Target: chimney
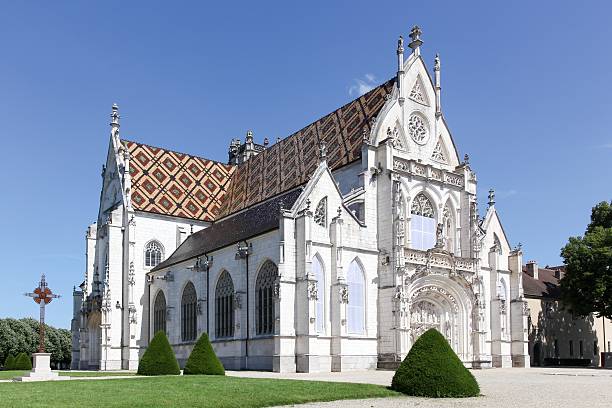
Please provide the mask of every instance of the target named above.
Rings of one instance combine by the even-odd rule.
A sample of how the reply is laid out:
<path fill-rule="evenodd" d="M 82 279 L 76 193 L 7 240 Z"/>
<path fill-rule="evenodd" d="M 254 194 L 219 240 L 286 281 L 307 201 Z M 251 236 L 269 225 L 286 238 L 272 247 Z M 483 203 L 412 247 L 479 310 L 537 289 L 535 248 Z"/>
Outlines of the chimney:
<path fill-rule="evenodd" d="M 527 270 L 527 274 L 537 280 L 539 279 L 538 274 L 538 265 L 536 261 L 532 260 L 531 260 L 527 262 L 526 266 Z"/>

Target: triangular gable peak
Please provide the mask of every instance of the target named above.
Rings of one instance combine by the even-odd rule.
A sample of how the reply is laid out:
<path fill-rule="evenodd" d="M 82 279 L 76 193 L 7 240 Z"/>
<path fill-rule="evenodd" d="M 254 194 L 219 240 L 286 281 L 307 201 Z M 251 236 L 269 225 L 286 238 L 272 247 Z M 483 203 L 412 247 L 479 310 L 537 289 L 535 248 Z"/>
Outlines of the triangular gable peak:
<path fill-rule="evenodd" d="M 120 144 L 117 138 L 111 135 L 108 148 L 106 162 L 104 166 L 102 175 L 103 179 L 98 218 L 98 225 L 100 226 L 105 224 L 111 212 L 125 201 L 121 171 L 122 172 L 120 152 Z"/>
<path fill-rule="evenodd" d="M 390 138 L 389 129 L 393 130 L 397 122 L 401 124 L 401 131 L 396 134 L 405 134 L 406 144 L 401 143 L 393 143 L 398 156 L 409 160 L 418 160 L 422 163 L 428 163 L 451 171 L 460 165 L 459 155 L 451 134 L 444 119 L 442 112 L 437 112 L 436 99 L 436 87 L 431 77 L 424 61 L 420 55 L 411 54 L 404 63 L 402 85 L 400 90 L 395 89 L 389 102 L 377 117 L 376 125 L 372 131 L 370 138 L 376 146 Z M 434 156 L 434 150 L 438 148 L 438 142 L 441 148 Z M 442 152 L 445 160 L 439 160 Z"/>
<path fill-rule="evenodd" d="M 496 237 L 501 245 L 501 252 L 506 256 L 510 253 L 511 245 L 503 227 L 499 214 L 494 205 L 488 207 L 488 208 L 482 223 L 482 227 L 486 232 L 482 242 L 482 254 L 485 255 L 496 243 Z"/>

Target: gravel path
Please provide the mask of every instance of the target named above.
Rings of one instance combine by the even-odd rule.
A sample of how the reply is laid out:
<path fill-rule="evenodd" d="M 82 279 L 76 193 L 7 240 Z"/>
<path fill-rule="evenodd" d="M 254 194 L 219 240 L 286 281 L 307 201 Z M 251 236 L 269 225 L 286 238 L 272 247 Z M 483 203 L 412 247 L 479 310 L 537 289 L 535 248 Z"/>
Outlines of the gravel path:
<path fill-rule="evenodd" d="M 478 407 L 495 408 L 518 407 L 523 408 L 534 407 L 543 408 L 612 407 L 612 370 L 578 369 L 558 369 L 536 368 L 527 369 L 514 368 L 510 369 L 472 370 L 481 387 L 482 397 L 461 399 L 433 399 L 406 397 L 358 400 L 348 400 L 300 405 L 301 408 L 312 407 L 342 408 L 415 407 L 423 408 L 434 407 Z M 316 374 L 283 374 L 252 372 L 229 372 L 228 375 L 255 377 L 285 378 L 312 380 L 359 382 L 386 385 L 390 384 L 393 373 L 386 371 L 372 371 L 370 372 L 324 373 Z"/>

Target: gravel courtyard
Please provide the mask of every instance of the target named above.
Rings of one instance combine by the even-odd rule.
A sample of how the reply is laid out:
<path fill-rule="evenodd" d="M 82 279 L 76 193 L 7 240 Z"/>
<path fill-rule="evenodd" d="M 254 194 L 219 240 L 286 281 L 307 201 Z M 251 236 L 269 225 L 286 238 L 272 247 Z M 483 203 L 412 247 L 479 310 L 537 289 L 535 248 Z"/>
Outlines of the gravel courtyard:
<path fill-rule="evenodd" d="M 511 369 L 472 370 L 481 387 L 482 397 L 462 399 L 432 399 L 408 397 L 380 399 L 350 400 L 300 405 L 300 407 L 344 407 L 348 408 L 395 407 L 481 407 L 494 408 L 517 407 L 549 407 L 562 408 L 589 407 L 612 407 L 612 370 L 553 368 L 540 368 L 522 369 L 514 368 Z M 226 374 L 236 376 L 353 382 L 389 385 L 394 372 L 386 371 L 306 374 L 281 374 L 258 372 L 229 372 Z"/>

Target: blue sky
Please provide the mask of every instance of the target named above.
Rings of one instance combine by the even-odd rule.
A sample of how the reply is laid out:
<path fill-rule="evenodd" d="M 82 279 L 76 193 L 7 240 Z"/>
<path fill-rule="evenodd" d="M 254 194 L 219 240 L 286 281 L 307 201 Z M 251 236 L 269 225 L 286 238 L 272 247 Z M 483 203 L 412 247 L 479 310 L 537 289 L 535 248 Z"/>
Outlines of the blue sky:
<path fill-rule="evenodd" d="M 101 182 L 100 171 L 107 151 L 110 104 L 119 103 L 123 137 L 225 161 L 229 140 L 253 129 L 256 139 L 284 137 L 352 99 L 361 91 L 394 76 L 396 37 L 407 34 L 414 23 L 423 27 L 423 56 L 430 64 L 437 51 L 442 59 L 442 106 L 461 155 L 469 153 L 479 182 L 481 210 L 489 187 L 497 189 L 497 206 L 512 244 L 523 242 L 526 259 L 537 259 L 541 265 L 560 263 L 559 250 L 570 235 L 582 234 L 594 203 L 611 199 L 612 117 L 612 25 L 608 23 L 612 8 L 609 2 L 400 2 L 217 2 L 207 5 L 202 2 L 56 2 L 4 2 L 0 8 L 0 137 L 2 141 L 0 220 L 0 317 L 38 316 L 36 305 L 21 294 L 34 288 L 42 271 L 46 273 L 52 289 L 65 296 L 49 306 L 48 322 L 68 328 L 72 309 L 71 288 L 81 282 L 85 265 L 84 231 L 96 217 Z"/>

